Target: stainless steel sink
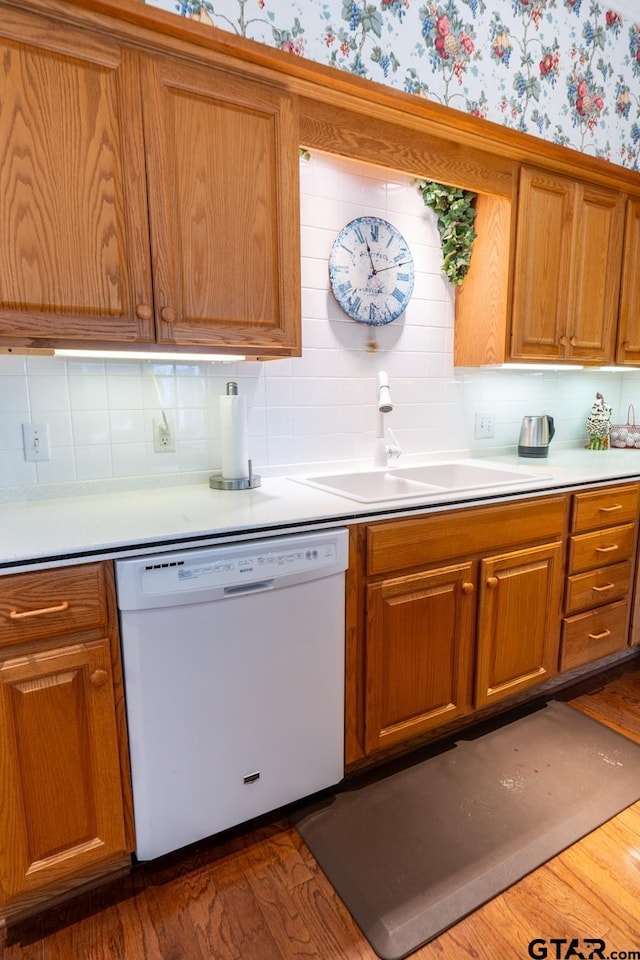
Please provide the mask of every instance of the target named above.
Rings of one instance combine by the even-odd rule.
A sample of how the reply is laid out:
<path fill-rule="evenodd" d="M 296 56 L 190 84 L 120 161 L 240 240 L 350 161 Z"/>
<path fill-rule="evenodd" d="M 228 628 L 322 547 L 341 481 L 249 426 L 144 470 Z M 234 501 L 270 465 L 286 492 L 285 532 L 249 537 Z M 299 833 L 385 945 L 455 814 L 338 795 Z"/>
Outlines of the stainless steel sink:
<path fill-rule="evenodd" d="M 378 501 L 417 498 L 450 492 L 524 484 L 549 478 L 548 474 L 531 472 L 488 462 L 473 462 L 460 460 L 387 470 L 377 470 L 291 478 L 297 481 L 356 501 L 369 503 Z"/>

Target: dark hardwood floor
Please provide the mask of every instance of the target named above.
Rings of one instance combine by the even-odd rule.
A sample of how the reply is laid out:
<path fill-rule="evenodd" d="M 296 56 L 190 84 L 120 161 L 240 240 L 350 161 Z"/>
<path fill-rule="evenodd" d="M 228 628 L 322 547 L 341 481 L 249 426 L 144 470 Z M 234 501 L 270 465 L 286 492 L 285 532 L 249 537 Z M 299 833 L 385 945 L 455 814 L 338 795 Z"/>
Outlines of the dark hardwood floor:
<path fill-rule="evenodd" d="M 320 960 L 376 960 L 373 952 L 287 819 L 263 820 L 255 829 L 236 831 L 149 864 L 136 866 L 131 875 L 8 929 L 2 960 Z M 412 955 L 415 960 L 460 960 L 464 958 L 527 960 L 529 942 L 537 937 L 546 940 L 547 957 L 566 957 L 571 945 L 556 942 L 578 940 L 572 947 L 589 957 L 588 937 L 606 941 L 605 957 L 613 951 L 635 951 L 640 959 L 640 801 L 552 860 Z M 635 659 L 555 695 L 640 743 L 640 660 Z"/>

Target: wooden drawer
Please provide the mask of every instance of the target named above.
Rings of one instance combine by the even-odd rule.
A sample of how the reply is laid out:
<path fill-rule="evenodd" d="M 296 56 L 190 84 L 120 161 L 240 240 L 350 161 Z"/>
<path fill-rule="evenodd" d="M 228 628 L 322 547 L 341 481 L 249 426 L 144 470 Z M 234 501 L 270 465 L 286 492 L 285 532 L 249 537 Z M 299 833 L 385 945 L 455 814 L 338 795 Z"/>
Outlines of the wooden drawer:
<path fill-rule="evenodd" d="M 426 516 L 404 520 L 382 522 L 367 527 L 367 573 L 371 576 L 420 567 L 482 552 L 493 554 L 506 548 L 561 538 L 564 529 L 568 498 L 564 496 L 437 513 Z"/>
<path fill-rule="evenodd" d="M 618 526 L 588 534 L 571 537 L 570 542 L 568 574 L 574 574 L 583 572 L 611 564 L 616 564 L 631 557 L 634 551 L 636 534 L 636 525 L 631 523 L 622 526 Z"/>
<path fill-rule="evenodd" d="M 596 491 L 575 494 L 573 498 L 572 513 L 572 532 L 583 532 L 609 526 L 613 524 L 619 525 L 631 521 L 636 521 L 640 502 L 640 485 L 636 483 Z"/>
<path fill-rule="evenodd" d="M 560 660 L 560 670 L 565 671 L 596 660 L 621 650 L 627 646 L 628 604 L 626 599 L 600 608 L 568 618 L 563 623 Z"/>
<path fill-rule="evenodd" d="M 566 608 L 566 614 L 572 614 L 621 599 L 629 594 L 631 587 L 632 561 L 628 560 L 623 563 L 610 565 L 585 573 L 572 576 L 567 579 Z"/>
<path fill-rule="evenodd" d="M 90 564 L 8 575 L 0 578 L 0 646 L 64 635 L 103 626 L 107 624 L 107 610 L 104 563 Z"/>

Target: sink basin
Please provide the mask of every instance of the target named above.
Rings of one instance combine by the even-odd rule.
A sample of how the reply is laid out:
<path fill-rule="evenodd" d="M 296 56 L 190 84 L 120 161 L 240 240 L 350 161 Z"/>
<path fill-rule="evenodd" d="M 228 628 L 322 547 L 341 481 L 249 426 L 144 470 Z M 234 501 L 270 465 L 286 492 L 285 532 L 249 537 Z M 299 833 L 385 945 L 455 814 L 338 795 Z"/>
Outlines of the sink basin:
<path fill-rule="evenodd" d="M 465 461 L 453 461 L 444 463 L 436 463 L 420 466 L 397 469 L 393 471 L 395 476 L 435 485 L 447 489 L 461 489 L 527 482 L 539 478 L 541 475 L 499 465 L 470 463 Z"/>
<path fill-rule="evenodd" d="M 303 483 L 362 502 L 372 502 L 422 496 L 428 492 L 436 493 L 441 492 L 441 488 L 420 480 L 398 475 L 390 471 L 382 472 L 368 471 L 348 474 L 326 475 L 307 478 L 291 478 Z"/>
<path fill-rule="evenodd" d="M 489 462 L 480 463 L 459 460 L 381 471 L 374 470 L 341 474 L 323 475 L 305 478 L 293 477 L 296 481 L 360 502 L 372 502 L 421 497 L 457 491 L 509 486 L 548 479 L 550 475 L 530 472 Z"/>

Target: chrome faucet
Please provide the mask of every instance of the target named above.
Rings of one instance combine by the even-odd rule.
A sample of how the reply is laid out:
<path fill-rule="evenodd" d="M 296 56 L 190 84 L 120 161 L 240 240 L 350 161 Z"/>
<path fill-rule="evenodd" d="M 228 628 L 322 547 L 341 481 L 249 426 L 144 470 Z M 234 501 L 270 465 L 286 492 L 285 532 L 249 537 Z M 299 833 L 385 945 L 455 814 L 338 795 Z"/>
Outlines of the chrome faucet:
<path fill-rule="evenodd" d="M 390 413 L 393 409 L 387 373 L 381 370 L 378 375 L 378 411 L 379 415 L 378 430 L 375 441 L 374 454 L 374 467 L 388 467 L 389 460 L 398 458 L 402 451 L 393 432 L 390 427 L 385 428 L 384 415 Z M 387 443 L 386 438 L 387 432 L 391 439 L 392 443 Z"/>

